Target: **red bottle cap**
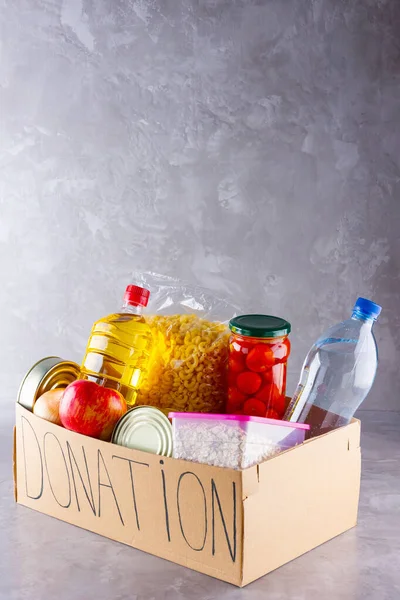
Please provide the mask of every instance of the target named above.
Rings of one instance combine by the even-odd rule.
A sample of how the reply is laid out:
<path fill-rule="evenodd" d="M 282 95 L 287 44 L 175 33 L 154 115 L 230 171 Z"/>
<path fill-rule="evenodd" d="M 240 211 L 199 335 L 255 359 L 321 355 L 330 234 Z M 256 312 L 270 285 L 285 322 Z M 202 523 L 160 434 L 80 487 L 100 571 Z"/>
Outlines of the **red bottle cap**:
<path fill-rule="evenodd" d="M 124 302 L 131 305 L 137 306 L 141 306 L 146 307 L 150 296 L 150 291 L 144 288 L 134 285 L 128 285 L 124 294 Z"/>

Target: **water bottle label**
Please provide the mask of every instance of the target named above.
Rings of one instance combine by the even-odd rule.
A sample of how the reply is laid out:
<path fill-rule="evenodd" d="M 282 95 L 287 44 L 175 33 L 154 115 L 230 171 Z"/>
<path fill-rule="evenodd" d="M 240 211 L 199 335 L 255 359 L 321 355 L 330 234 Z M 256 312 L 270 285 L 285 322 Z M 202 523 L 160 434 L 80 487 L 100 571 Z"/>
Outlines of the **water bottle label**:
<path fill-rule="evenodd" d="M 353 339 L 343 338 L 326 338 L 322 340 L 317 342 L 316 345 L 317 347 L 321 347 L 321 346 L 335 343 L 356 344 L 357 344 L 357 340 Z"/>

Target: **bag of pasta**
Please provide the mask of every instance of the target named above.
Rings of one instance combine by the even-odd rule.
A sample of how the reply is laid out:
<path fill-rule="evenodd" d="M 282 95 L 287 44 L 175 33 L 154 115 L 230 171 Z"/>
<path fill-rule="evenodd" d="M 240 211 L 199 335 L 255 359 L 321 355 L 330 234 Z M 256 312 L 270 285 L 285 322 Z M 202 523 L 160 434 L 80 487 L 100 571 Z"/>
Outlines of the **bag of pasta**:
<path fill-rule="evenodd" d="M 135 282 L 151 290 L 147 321 L 152 328 L 154 339 L 154 347 L 147 376 L 141 383 L 137 400 L 137 405 L 150 405 L 155 406 L 166 412 L 170 410 L 196 412 L 224 412 L 229 335 L 228 320 L 237 313 L 237 308 L 231 304 L 214 296 L 211 292 L 197 286 L 186 285 L 175 279 L 150 273 L 135 274 Z"/>

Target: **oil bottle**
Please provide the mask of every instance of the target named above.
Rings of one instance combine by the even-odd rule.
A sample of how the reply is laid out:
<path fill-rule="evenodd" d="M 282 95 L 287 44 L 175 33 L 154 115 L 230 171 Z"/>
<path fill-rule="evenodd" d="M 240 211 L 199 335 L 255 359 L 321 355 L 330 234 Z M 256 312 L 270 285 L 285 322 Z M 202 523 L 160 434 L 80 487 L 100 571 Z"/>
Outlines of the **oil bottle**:
<path fill-rule="evenodd" d="M 85 355 L 82 364 L 79 378 L 93 381 L 105 387 L 115 389 L 121 393 L 129 406 L 133 406 L 136 401 L 138 390 L 147 371 L 153 343 L 151 330 L 142 314 L 143 310 L 147 305 L 150 294 L 149 290 L 135 285 L 128 285 L 123 298 L 123 305 L 120 312 L 107 316 L 94 323 L 88 342 Z"/>

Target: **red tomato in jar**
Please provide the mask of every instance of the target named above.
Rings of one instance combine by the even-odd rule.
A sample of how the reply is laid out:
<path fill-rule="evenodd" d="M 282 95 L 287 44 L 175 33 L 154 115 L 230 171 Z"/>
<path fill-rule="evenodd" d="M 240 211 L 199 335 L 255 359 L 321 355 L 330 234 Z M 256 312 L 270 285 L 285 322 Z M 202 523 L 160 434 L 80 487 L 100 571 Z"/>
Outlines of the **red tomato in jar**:
<path fill-rule="evenodd" d="M 273 382 L 273 370 L 274 369 L 270 368 L 269 369 L 262 373 L 262 378 L 264 383 L 269 384 Z"/>
<path fill-rule="evenodd" d="M 268 406 L 273 406 L 276 399 L 280 396 L 278 388 L 272 384 L 266 384 L 256 393 L 256 397 L 263 402 Z"/>
<path fill-rule="evenodd" d="M 228 391 L 228 399 L 234 402 L 243 403 L 243 402 L 246 398 L 246 396 L 240 392 L 239 391 L 236 387 L 230 387 Z"/>
<path fill-rule="evenodd" d="M 253 347 L 253 343 L 250 341 L 245 341 L 243 340 L 237 341 L 236 340 L 231 343 L 230 348 L 231 352 L 234 351 L 243 355 L 244 355 L 248 354 L 249 350 Z"/>
<path fill-rule="evenodd" d="M 241 405 L 236 405 L 238 404 L 233 403 L 228 400 L 226 404 L 225 413 L 228 414 L 237 414 L 242 412 L 241 409 Z"/>
<path fill-rule="evenodd" d="M 283 395 L 279 395 L 272 399 L 272 408 L 278 413 L 280 418 L 284 415 L 286 407 L 286 403 L 285 398 Z"/>
<path fill-rule="evenodd" d="M 236 380 L 237 386 L 240 392 L 244 394 L 251 395 L 256 393 L 259 389 L 261 385 L 262 381 L 261 376 L 255 372 L 244 371 L 238 375 Z"/>
<path fill-rule="evenodd" d="M 260 373 L 260 372 L 264 372 L 271 368 L 274 363 L 274 355 L 269 345 L 265 344 L 258 344 L 253 348 L 251 349 L 246 359 L 246 366 L 252 371 Z"/>
<path fill-rule="evenodd" d="M 266 412 L 266 408 L 265 404 L 255 398 L 250 398 L 244 403 L 243 410 L 243 414 L 254 416 L 265 417 Z"/>
<path fill-rule="evenodd" d="M 274 357 L 274 362 L 276 363 L 285 362 L 288 356 L 290 349 L 290 343 L 288 339 L 283 342 L 275 343 L 277 344 L 273 345 L 271 349 L 273 353 Z"/>
<path fill-rule="evenodd" d="M 226 406 L 226 413 L 233 414 L 237 411 L 242 409 L 243 404 L 246 399 L 246 396 L 242 394 L 234 387 L 228 390 L 228 400 Z"/>
<path fill-rule="evenodd" d="M 231 387 L 235 386 L 236 385 L 236 381 L 237 373 L 230 371 L 228 373 L 228 386 Z"/>
<path fill-rule="evenodd" d="M 230 355 L 229 360 L 229 372 L 235 373 L 239 373 L 245 369 L 245 361 L 244 356 L 235 352 Z"/>
<path fill-rule="evenodd" d="M 230 351 L 231 353 L 235 352 L 240 353 L 241 351 L 241 346 L 238 342 L 234 341 L 230 344 Z"/>
<path fill-rule="evenodd" d="M 269 384 L 267 384 L 260 388 L 260 389 L 256 394 L 256 398 L 263 402 L 264 404 L 268 404 L 271 402 L 271 398 L 273 394 L 273 388 L 274 387 Z"/>
<path fill-rule="evenodd" d="M 272 409 L 268 409 L 266 412 L 265 417 L 271 419 L 275 419 L 280 420 L 280 417 L 276 410 Z"/>

